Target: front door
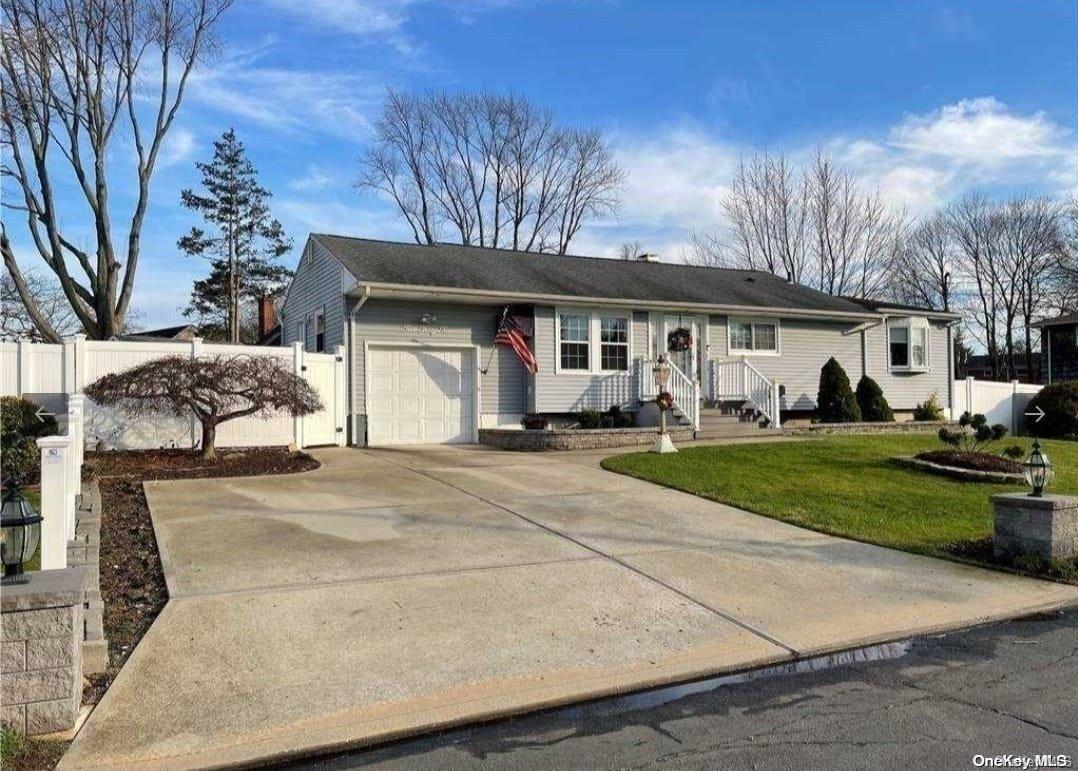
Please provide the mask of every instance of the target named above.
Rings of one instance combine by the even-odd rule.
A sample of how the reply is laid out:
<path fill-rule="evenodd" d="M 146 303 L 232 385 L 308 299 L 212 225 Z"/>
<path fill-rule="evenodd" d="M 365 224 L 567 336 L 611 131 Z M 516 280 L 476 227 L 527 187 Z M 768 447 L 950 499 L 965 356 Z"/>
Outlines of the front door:
<path fill-rule="evenodd" d="M 668 359 L 690 378 L 700 380 L 698 351 L 700 343 L 699 326 L 696 317 L 687 315 L 671 314 L 665 316 L 664 331 L 661 343 L 666 348 Z M 690 331 L 692 344 L 688 349 L 681 351 L 670 350 L 669 341 L 670 333 L 679 328 L 684 328 Z"/>

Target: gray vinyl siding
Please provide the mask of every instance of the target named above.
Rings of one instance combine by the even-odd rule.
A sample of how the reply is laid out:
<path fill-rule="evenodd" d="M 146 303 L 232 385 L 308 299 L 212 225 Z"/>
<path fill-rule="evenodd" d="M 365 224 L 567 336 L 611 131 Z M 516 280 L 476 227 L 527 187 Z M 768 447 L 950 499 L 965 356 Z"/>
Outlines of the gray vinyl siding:
<path fill-rule="evenodd" d="M 512 415 L 525 413 L 527 380 L 525 368 L 510 348 L 492 345 L 499 306 L 453 304 L 371 299 L 355 314 L 353 322 L 353 358 L 354 368 L 352 381 L 355 415 L 365 415 L 365 376 L 364 343 L 420 343 L 434 347 L 442 344 L 448 347 L 480 346 L 479 368 L 490 367 L 481 378 L 481 413 Z M 414 328 L 425 313 L 436 317 L 430 327 L 437 334 L 417 335 Z"/>
<path fill-rule="evenodd" d="M 316 313 L 324 309 L 325 315 L 325 351 L 332 351 L 335 346 L 344 344 L 344 293 L 352 282 L 344 267 L 312 239 L 307 242 L 304 252 L 288 290 L 286 300 L 281 312 L 282 326 L 282 345 L 289 345 L 298 341 L 303 342 L 307 351 L 314 351 L 316 331 L 314 321 Z M 304 321 L 305 339 L 298 340 L 297 323 Z"/>
<path fill-rule="evenodd" d="M 886 324 L 882 323 L 868 330 L 866 334 L 868 369 L 868 374 L 879 383 L 891 407 L 896 410 L 910 410 L 933 394 L 937 394 L 940 405 L 945 408 L 950 407 L 950 367 L 949 332 L 945 323 L 930 322 L 929 335 L 929 371 L 916 373 L 891 372 L 889 364 Z"/>
<path fill-rule="evenodd" d="M 586 409 L 605 410 L 614 405 L 625 407 L 635 406 L 639 392 L 637 360 L 647 358 L 649 334 L 648 313 L 639 311 L 631 312 L 630 368 L 628 372 L 608 373 L 557 373 L 558 342 L 556 338 L 555 307 L 538 305 L 535 309 L 535 351 L 540 371 L 535 376 L 535 411 L 542 413 L 571 413 Z M 588 308 L 580 307 L 581 312 L 591 312 Z"/>
<path fill-rule="evenodd" d="M 860 333 L 843 334 L 856 327 L 855 323 L 809 320 L 779 319 L 780 356 L 747 356 L 748 360 L 769 379 L 780 382 L 786 388 L 782 408 L 786 410 L 815 410 L 821 368 L 831 356 L 835 357 L 846 371 L 854 388 L 862 374 L 861 345 Z M 727 335 L 726 316 L 712 316 L 709 323 L 712 358 L 727 357 Z"/>

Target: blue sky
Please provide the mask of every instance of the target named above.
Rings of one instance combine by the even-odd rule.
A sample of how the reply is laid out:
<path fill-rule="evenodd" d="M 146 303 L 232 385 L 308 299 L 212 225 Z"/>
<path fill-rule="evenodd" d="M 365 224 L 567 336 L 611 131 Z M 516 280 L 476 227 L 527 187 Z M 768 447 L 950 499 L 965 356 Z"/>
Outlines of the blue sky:
<path fill-rule="evenodd" d="M 406 239 L 406 231 L 387 204 L 352 188 L 359 157 L 369 139 L 385 89 L 512 89 L 555 111 L 563 122 L 598 127 L 606 131 L 628 176 L 619 217 L 588 226 L 573 244 L 577 253 L 612 254 L 629 238 L 669 260 L 677 260 L 693 231 L 720 228 L 722 194 L 739 155 L 763 147 L 799 157 L 819 145 L 829 150 L 896 204 L 919 213 L 975 187 L 1000 195 L 1013 190 L 1078 193 L 1078 4 L 1072 0 L 944 2 L 551 2 L 500 0 L 239 0 L 223 21 L 221 51 L 195 76 L 157 177 L 134 302 L 146 327 L 177 321 L 191 285 L 206 266 L 177 253 L 175 239 L 195 221 L 178 203 L 180 189 L 198 181 L 193 162 L 209 156 L 212 140 L 233 125 L 274 196 L 273 209 L 300 248 L 310 230 Z M 117 153 L 113 174 L 124 173 L 122 153 Z"/>

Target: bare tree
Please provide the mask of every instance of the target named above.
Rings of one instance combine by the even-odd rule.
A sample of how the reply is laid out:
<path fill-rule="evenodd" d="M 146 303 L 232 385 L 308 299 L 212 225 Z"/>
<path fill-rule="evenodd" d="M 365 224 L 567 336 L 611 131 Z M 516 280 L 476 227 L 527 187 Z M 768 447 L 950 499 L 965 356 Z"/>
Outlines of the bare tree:
<path fill-rule="evenodd" d="M 622 243 L 619 249 L 619 258 L 623 260 L 631 261 L 639 259 L 644 253 L 644 251 L 640 241 L 627 241 Z"/>
<path fill-rule="evenodd" d="M 949 224 L 945 216 L 937 212 L 922 221 L 912 228 L 895 260 L 890 292 L 900 301 L 909 304 L 942 309 L 945 313 L 952 311 L 953 297 L 952 275 L 954 271 L 955 249 Z"/>
<path fill-rule="evenodd" d="M 234 356 L 218 356 L 199 358 L 172 356 L 155 359 L 118 373 L 111 373 L 100 378 L 85 389 L 86 396 L 99 404 L 112 407 L 133 418 L 161 414 L 183 417 L 193 414 L 202 426 L 201 456 L 210 460 L 215 459 L 215 439 L 217 426 L 227 421 L 250 415 L 265 415 L 282 411 L 294 416 L 310 415 L 324 408 L 317 393 L 305 379 L 295 374 L 277 358 L 242 354 Z"/>
<path fill-rule="evenodd" d="M 970 286 L 966 310 L 967 326 L 975 340 L 983 346 L 988 356 L 993 379 L 998 379 L 1003 373 L 1003 362 L 999 343 L 1002 300 L 999 291 L 1002 272 L 999 262 L 1001 233 L 999 217 L 992 204 L 981 194 L 973 193 L 950 205 L 944 213 L 954 241 L 963 278 Z"/>
<path fill-rule="evenodd" d="M 0 53 L 0 134 L 6 154 L 1 172 L 13 194 L 2 202 L 5 208 L 23 213 L 29 236 L 42 261 L 56 277 L 67 301 L 89 337 L 106 339 L 120 330 L 130 303 L 141 247 L 141 233 L 149 201 L 150 185 L 165 138 L 174 122 L 192 69 L 211 46 L 216 21 L 232 0 L 0 0 L 3 13 Z M 113 141 L 122 130 L 129 134 L 133 149 L 134 210 L 122 218 L 110 198 L 108 161 L 117 159 Z M 0 249 L 15 286 L 42 337 L 55 341 L 60 337 L 37 305 L 15 258 L 5 223 Z M 69 229 L 78 218 L 58 210 L 57 194 L 69 185 L 84 201 L 93 232 L 93 245 L 85 248 Z M 113 231 L 113 219 L 123 219 L 122 246 Z"/>
<path fill-rule="evenodd" d="M 564 253 L 585 222 L 616 210 L 623 174 L 614 161 L 612 150 L 597 130 L 572 130 L 558 126 L 552 113 L 537 107 L 519 96 L 491 94 L 434 94 L 419 96 L 389 91 L 377 129 L 377 143 L 364 155 L 358 186 L 386 194 L 408 224 L 417 243 L 434 244 L 447 232 L 462 244 Z"/>
<path fill-rule="evenodd" d="M 49 327 L 61 337 L 73 334 L 79 330 L 78 322 L 57 281 L 49 276 L 34 270 L 28 270 L 23 273 L 24 284 L 33 300 L 34 306 L 47 322 Z M 11 275 L 6 272 L 0 277 L 0 338 L 7 340 L 29 340 L 35 342 L 46 341 L 27 309 Z"/>
<path fill-rule="evenodd" d="M 1033 373 L 1033 320 L 1047 311 L 1050 305 L 1051 290 L 1050 283 L 1053 277 L 1061 235 L 1061 207 L 1045 197 L 1016 197 L 1008 202 L 1004 210 L 1003 233 L 1004 247 L 1016 274 L 1017 303 L 1024 333 L 1023 353 L 1028 373 Z"/>
<path fill-rule="evenodd" d="M 1048 288 L 1051 309 L 1061 313 L 1068 313 L 1078 311 L 1078 195 L 1072 195 L 1061 204 L 1059 214 L 1058 231 L 1058 239 L 1055 249 L 1055 260 Z"/>

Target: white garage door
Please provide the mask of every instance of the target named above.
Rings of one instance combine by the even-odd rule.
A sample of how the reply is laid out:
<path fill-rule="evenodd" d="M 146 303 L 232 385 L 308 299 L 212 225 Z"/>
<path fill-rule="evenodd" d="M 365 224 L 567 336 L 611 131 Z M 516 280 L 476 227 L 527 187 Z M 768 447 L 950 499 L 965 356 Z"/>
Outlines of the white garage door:
<path fill-rule="evenodd" d="M 474 355 L 472 351 L 371 347 L 367 363 L 369 391 L 368 400 L 368 442 L 372 445 L 390 445 L 473 442 L 475 377 Z"/>

